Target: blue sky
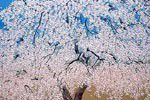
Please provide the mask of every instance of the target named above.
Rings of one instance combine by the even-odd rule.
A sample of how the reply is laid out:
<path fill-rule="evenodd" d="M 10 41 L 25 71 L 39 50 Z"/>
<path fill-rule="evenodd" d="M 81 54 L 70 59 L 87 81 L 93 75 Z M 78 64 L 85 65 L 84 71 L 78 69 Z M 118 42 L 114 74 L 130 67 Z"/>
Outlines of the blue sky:
<path fill-rule="evenodd" d="M 0 11 L 2 11 L 2 10 L 7 8 L 14 0 L 0 0 Z M 0 18 L 0 28 L 1 30 L 4 26 L 4 24 Z"/>
<path fill-rule="evenodd" d="M 14 0 L 0 0 L 0 11 L 8 7 Z"/>

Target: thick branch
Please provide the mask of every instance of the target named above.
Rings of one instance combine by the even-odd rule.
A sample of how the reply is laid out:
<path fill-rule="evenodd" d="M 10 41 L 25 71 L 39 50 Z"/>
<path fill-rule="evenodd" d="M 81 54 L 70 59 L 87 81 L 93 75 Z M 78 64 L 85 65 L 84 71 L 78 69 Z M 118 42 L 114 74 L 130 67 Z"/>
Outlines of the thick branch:
<path fill-rule="evenodd" d="M 82 100 L 82 98 L 83 94 L 87 87 L 87 85 L 83 85 L 83 87 L 80 87 L 77 91 L 75 95 L 75 96 L 74 100 Z"/>
<path fill-rule="evenodd" d="M 67 86 L 63 86 L 63 93 L 62 91 L 63 99 L 66 100 L 73 100 L 72 97 L 71 97 L 69 92 L 67 88 L 65 87 Z"/>

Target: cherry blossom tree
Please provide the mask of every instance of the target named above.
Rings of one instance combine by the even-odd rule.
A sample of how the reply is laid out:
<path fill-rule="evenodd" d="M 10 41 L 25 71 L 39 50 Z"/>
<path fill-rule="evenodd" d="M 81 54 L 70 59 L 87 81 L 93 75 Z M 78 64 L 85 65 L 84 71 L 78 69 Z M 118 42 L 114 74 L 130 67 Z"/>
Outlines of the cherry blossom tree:
<path fill-rule="evenodd" d="M 131 94 L 136 99 L 145 94 L 142 92 L 143 88 L 146 94 L 149 94 L 150 86 L 150 44 L 149 15 L 148 11 L 150 2 L 145 0 L 133 0 L 129 1 L 123 0 L 49 0 L 16 0 L 8 7 L 0 12 L 0 17 L 5 25 L 3 29 L 0 30 L 0 67 L 1 72 L 0 85 L 1 83 L 0 92 L 0 98 L 16 99 L 20 100 L 24 99 L 35 100 L 35 99 L 42 100 L 81 100 L 85 90 L 89 90 L 93 84 L 96 88 L 96 95 L 99 96 L 99 92 L 110 94 L 109 100 L 113 98 L 117 100 L 121 98 L 124 94 Z M 78 87 L 77 91 L 74 94 L 74 87 Z M 147 95 L 147 100 L 150 98 Z"/>

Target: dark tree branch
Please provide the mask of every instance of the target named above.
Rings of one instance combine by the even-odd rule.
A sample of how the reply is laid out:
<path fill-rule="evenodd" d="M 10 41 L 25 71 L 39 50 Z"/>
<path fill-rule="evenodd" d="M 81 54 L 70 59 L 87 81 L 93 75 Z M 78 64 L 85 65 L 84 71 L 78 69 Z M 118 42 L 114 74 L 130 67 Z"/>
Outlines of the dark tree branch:
<path fill-rule="evenodd" d="M 72 97 L 71 97 L 69 92 L 67 88 L 65 87 L 67 86 L 63 86 L 63 88 L 61 89 L 63 89 L 62 93 L 63 97 L 64 100 L 73 100 Z"/>
<path fill-rule="evenodd" d="M 97 57 L 97 59 L 93 65 L 92 66 L 93 69 L 94 67 L 98 61 L 99 59 L 100 62 L 104 62 L 105 59 L 104 58 L 100 58 L 100 56 L 98 56 L 95 52 L 91 51 L 88 47 L 87 50 L 87 51 L 91 52 L 93 55 Z"/>
<path fill-rule="evenodd" d="M 76 93 L 75 92 L 75 96 L 74 99 L 72 99 L 72 98 L 66 86 L 63 86 L 62 89 L 62 95 L 64 100 L 78 100 L 82 100 L 82 98 L 83 94 L 87 87 L 88 86 L 84 84 L 83 87 L 79 87 Z"/>
<path fill-rule="evenodd" d="M 27 85 L 24 85 L 24 87 L 26 91 L 26 92 L 33 93 L 32 89 Z"/>
<path fill-rule="evenodd" d="M 46 60 L 46 64 L 50 59 L 51 57 L 55 52 L 57 48 L 58 44 L 55 44 L 57 45 L 53 45 L 55 46 L 53 52 L 43 57 L 45 60 L 48 56 L 47 62 Z"/>
<path fill-rule="evenodd" d="M 75 61 L 79 61 L 82 53 L 80 53 L 77 59 L 74 60 L 69 63 L 68 66 L 69 66 L 75 62 Z"/>
<path fill-rule="evenodd" d="M 75 42 L 75 53 L 78 54 L 79 54 L 79 51 L 78 46 Z"/>
<path fill-rule="evenodd" d="M 26 0 L 23 0 L 24 4 L 27 5 L 27 4 Z"/>
<path fill-rule="evenodd" d="M 39 27 L 40 27 L 42 21 L 43 13 L 45 12 L 41 12 L 40 17 L 40 19 L 37 27 L 34 34 L 33 39 L 33 44 L 35 44 L 36 35 L 37 35 Z"/>
<path fill-rule="evenodd" d="M 82 98 L 83 94 L 87 87 L 87 85 L 83 85 L 83 87 L 80 87 L 77 91 L 75 95 L 75 96 L 74 100 L 82 100 Z"/>

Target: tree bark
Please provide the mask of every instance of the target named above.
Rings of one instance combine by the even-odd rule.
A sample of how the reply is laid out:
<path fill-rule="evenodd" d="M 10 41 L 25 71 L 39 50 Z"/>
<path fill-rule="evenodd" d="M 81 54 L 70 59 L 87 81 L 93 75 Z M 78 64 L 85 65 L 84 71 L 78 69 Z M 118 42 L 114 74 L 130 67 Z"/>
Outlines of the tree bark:
<path fill-rule="evenodd" d="M 83 85 L 83 87 L 79 87 L 76 93 L 75 92 L 75 96 L 74 99 L 72 99 L 72 98 L 67 88 L 65 87 L 67 86 L 63 86 L 62 90 L 63 89 L 62 93 L 63 97 L 64 100 L 81 100 L 82 100 L 82 98 L 83 94 L 87 87 L 87 85 Z"/>
<path fill-rule="evenodd" d="M 76 93 L 75 96 L 74 100 L 82 100 L 82 98 L 83 94 L 87 87 L 87 85 L 83 85 L 83 87 L 79 87 L 79 88 Z"/>
<path fill-rule="evenodd" d="M 65 87 L 67 86 L 63 86 L 63 93 L 62 91 L 63 99 L 66 100 L 73 100 L 72 97 L 71 97 L 69 92 L 67 88 Z"/>

